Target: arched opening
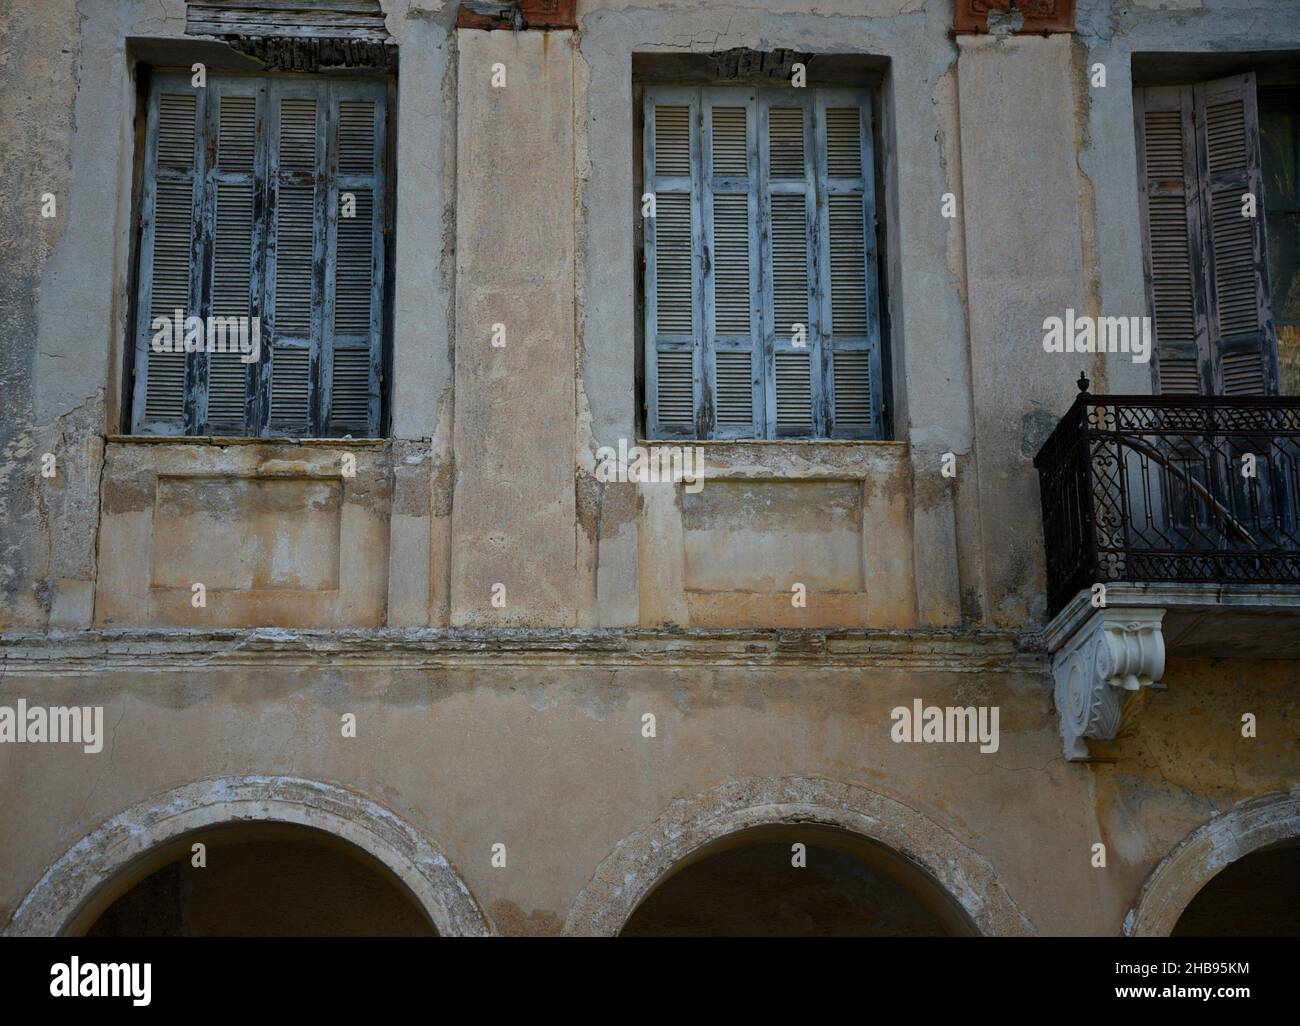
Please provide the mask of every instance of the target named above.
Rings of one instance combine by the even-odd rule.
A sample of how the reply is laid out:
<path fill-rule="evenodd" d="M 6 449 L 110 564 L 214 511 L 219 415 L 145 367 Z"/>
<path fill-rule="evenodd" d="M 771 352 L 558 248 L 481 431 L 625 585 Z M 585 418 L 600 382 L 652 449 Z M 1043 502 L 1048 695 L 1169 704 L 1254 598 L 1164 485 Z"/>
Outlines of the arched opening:
<path fill-rule="evenodd" d="M 45 870 L 13 913 L 3 934 L 17 936 L 78 936 L 92 929 L 111 904 L 155 872 L 183 858 L 189 864 L 194 840 L 240 843 L 309 839 L 314 845 L 332 847 L 401 891 L 439 936 L 478 936 L 492 933 L 491 925 L 446 855 L 424 834 L 398 815 L 356 792 L 325 782 L 296 777 L 256 775 L 198 780 L 154 796 L 123 811 L 86 834 Z M 346 867 L 335 881 L 345 888 L 357 884 L 355 867 Z M 245 860 L 269 853 L 264 849 L 236 853 Z M 318 871 L 329 858 L 313 851 Z M 163 889 L 165 880 L 148 885 Z"/>
<path fill-rule="evenodd" d="M 730 834 L 702 847 L 684 859 L 637 906 L 621 931 L 622 936 L 910 936 L 969 935 L 978 932 L 960 906 L 925 870 L 890 849 L 850 831 L 824 825 L 784 824 L 757 827 Z M 796 865 L 796 844 L 803 845 L 802 866 Z"/>
<path fill-rule="evenodd" d="M 1205 936 L 1294 935 L 1300 930 L 1300 854 L 1300 787 L 1289 791 L 1262 795 L 1243 801 L 1193 830 L 1152 870 L 1124 924 L 1124 933 L 1131 936 L 1201 935 Z"/>
<path fill-rule="evenodd" d="M 1300 840 L 1293 840 L 1253 851 L 1227 865 L 1206 883 L 1182 912 L 1171 932 L 1172 936 L 1246 937 L 1300 937 Z"/>
<path fill-rule="evenodd" d="M 436 936 L 436 931 L 410 891 L 388 868 L 360 848 L 320 830 L 284 823 L 241 823 L 203 829 L 178 837 L 145 853 L 100 889 L 78 916 L 73 931 L 96 937 L 173 936 Z M 196 866 L 195 844 L 202 844 L 202 866 Z"/>

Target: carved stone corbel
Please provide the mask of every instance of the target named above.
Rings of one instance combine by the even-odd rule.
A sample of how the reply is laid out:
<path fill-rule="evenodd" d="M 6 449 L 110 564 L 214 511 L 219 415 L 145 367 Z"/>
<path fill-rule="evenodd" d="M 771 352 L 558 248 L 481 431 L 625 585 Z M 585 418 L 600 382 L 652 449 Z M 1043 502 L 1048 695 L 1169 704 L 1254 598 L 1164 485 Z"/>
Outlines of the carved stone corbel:
<path fill-rule="evenodd" d="M 1165 650 L 1162 626 L 1165 609 L 1118 608 L 1097 610 L 1053 656 L 1054 693 L 1066 758 L 1072 762 L 1090 758 L 1085 738 L 1109 740 L 1117 736 L 1126 693 L 1159 683 L 1165 667 Z"/>

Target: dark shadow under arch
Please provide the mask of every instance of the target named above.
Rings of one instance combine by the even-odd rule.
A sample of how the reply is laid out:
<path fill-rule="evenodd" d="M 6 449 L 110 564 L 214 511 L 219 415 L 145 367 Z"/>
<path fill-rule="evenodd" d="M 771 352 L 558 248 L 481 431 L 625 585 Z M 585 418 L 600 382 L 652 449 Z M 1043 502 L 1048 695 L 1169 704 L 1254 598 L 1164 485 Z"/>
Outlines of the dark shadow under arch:
<path fill-rule="evenodd" d="M 324 831 L 294 824 L 246 822 L 205 828 L 173 839 L 146 852 L 101 887 L 78 916 L 72 930 L 92 937 L 179 936 L 436 936 L 436 930 L 412 893 L 396 875 L 364 850 Z M 194 844 L 202 843 L 202 866 L 195 866 Z"/>
<path fill-rule="evenodd" d="M 709 790 L 674 798 L 656 817 L 618 838 L 574 899 L 562 931 L 568 935 L 614 936 L 622 932 L 647 897 L 672 875 L 737 837 L 748 840 L 750 830 L 795 828 L 804 831 L 822 827 L 848 834 L 856 845 L 875 845 L 897 861 L 872 864 L 902 866 L 917 895 L 926 893 L 918 877 L 932 882 L 943 895 L 935 910 L 957 904 L 964 919 L 943 919 L 957 932 L 976 932 L 981 935 L 1031 935 L 1037 931 L 999 881 L 996 867 L 982 854 L 923 812 L 888 795 L 858 785 L 816 777 L 784 776 L 727 781 Z M 854 847 L 865 858 L 867 849 Z"/>
<path fill-rule="evenodd" d="M 1234 937 L 1300 937 L 1300 838 L 1255 850 L 1230 863 L 1204 884 L 1180 915 L 1170 936 Z"/>
<path fill-rule="evenodd" d="M 620 934 L 624 936 L 920 936 L 973 935 L 978 932 L 960 905 L 925 870 L 885 846 L 850 831 L 825 825 L 804 823 L 759 826 L 731 834 L 698 848 L 675 866 L 636 906 Z M 796 866 L 795 844 L 803 844 L 802 866 Z"/>

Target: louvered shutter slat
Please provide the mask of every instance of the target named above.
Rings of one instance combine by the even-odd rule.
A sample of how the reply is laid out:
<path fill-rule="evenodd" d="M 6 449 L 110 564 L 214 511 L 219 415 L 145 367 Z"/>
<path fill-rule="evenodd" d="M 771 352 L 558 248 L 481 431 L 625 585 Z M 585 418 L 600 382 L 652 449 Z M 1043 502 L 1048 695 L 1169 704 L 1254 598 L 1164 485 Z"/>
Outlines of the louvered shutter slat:
<path fill-rule="evenodd" d="M 225 171 L 253 171 L 256 140 L 255 130 L 256 96 L 224 95 L 220 99 L 217 159 L 218 169 Z"/>
<path fill-rule="evenodd" d="M 317 151 L 317 127 L 316 100 L 309 98 L 284 98 L 280 105 L 279 168 L 281 172 L 312 172 L 316 169 Z"/>
<path fill-rule="evenodd" d="M 767 220 L 767 242 L 764 255 L 764 304 L 770 303 L 771 325 L 763 347 L 772 355 L 766 357 L 766 434 L 793 437 L 817 433 L 824 425 L 814 422 L 814 396 L 821 394 L 821 356 L 820 321 L 813 306 L 820 261 L 810 238 L 817 214 L 817 126 L 809 108 L 815 109 L 815 95 L 801 95 L 798 106 L 778 96 L 762 102 L 761 129 L 764 138 L 763 205 Z M 819 367 L 816 384 L 811 376 L 813 367 Z"/>
<path fill-rule="evenodd" d="M 147 313 L 138 324 L 137 374 L 142 377 L 136 391 L 135 430 L 146 430 L 147 423 L 167 431 L 181 432 L 185 429 L 187 360 L 185 352 L 155 351 L 152 346 L 155 318 L 166 318 L 178 339 L 182 336 L 185 317 L 197 314 L 197 297 L 192 290 L 195 211 L 196 147 L 200 109 L 196 93 L 173 91 L 170 85 L 156 88 L 152 101 L 154 105 L 152 159 L 147 171 L 151 196 L 151 210 L 145 211 L 150 223 L 147 239 L 150 248 L 146 272 L 141 275 L 141 290 L 148 295 Z M 173 323 L 179 314 L 181 324 Z"/>
<path fill-rule="evenodd" d="M 1258 125 L 1253 74 L 1199 84 L 1194 91 L 1201 150 L 1201 199 L 1208 220 L 1211 290 L 1210 340 L 1216 363 L 1217 384 L 1225 395 L 1264 394 L 1273 389 L 1275 344 L 1267 291 L 1262 210 L 1254 217 L 1242 217 L 1242 194 L 1251 193 L 1262 204 Z"/>
<path fill-rule="evenodd" d="M 691 172 L 690 129 L 690 110 L 689 106 L 665 105 L 656 105 L 654 113 L 654 133 L 655 149 L 654 170 L 655 176 L 689 176 Z"/>
<path fill-rule="evenodd" d="M 749 351 L 733 351 L 721 350 L 716 353 L 716 397 L 717 419 L 719 425 L 742 428 L 752 427 L 753 419 L 752 356 Z"/>
<path fill-rule="evenodd" d="M 748 334 L 750 327 L 750 246 L 748 197 L 743 194 L 715 195 L 713 202 L 713 218 L 715 301 L 716 329 L 717 333 Z"/>
<path fill-rule="evenodd" d="M 1265 367 L 1261 354 L 1255 352 L 1245 351 L 1225 355 L 1223 361 L 1224 394 L 1229 396 L 1240 395 L 1257 395 L 1265 393 Z"/>
<path fill-rule="evenodd" d="M 213 317 L 227 322 L 224 328 L 228 345 L 237 338 L 231 330 L 241 322 L 249 327 L 250 295 L 253 240 L 253 184 L 248 182 L 218 184 L 214 225 L 214 254 L 211 310 Z M 239 351 L 233 350 L 209 353 L 207 424 L 242 432 L 246 426 L 246 409 L 248 368 Z"/>
<path fill-rule="evenodd" d="M 833 356 L 835 425 L 839 432 L 867 432 L 873 427 L 873 415 L 871 395 L 870 352 L 863 350 L 836 351 Z"/>
<path fill-rule="evenodd" d="M 341 100 L 338 106 L 338 173 L 347 176 L 368 176 L 374 172 L 374 160 L 376 105 L 373 101 Z"/>
<path fill-rule="evenodd" d="M 275 349 L 272 360 L 272 387 L 271 420 L 274 425 L 296 430 L 305 430 L 309 424 L 309 401 L 308 386 L 310 353 L 304 349 L 282 347 Z"/>
<path fill-rule="evenodd" d="M 775 357 L 776 424 L 779 428 L 791 430 L 806 430 L 812 426 L 811 405 L 811 387 L 808 354 L 797 352 L 776 352 Z"/>
<path fill-rule="evenodd" d="M 755 218 L 759 202 L 757 171 L 758 142 L 755 125 L 756 98 L 752 90 L 730 87 L 701 89 L 704 159 L 710 163 L 702 177 L 702 212 L 706 219 L 703 268 L 704 318 L 701 358 L 700 430 L 710 437 L 744 438 L 763 433 L 755 418 L 754 357 L 758 291 L 758 244 Z"/>
<path fill-rule="evenodd" d="M 372 380 L 373 357 L 381 343 L 377 311 L 382 258 L 380 211 L 383 204 L 380 174 L 382 106 L 379 100 L 353 94 L 340 83 L 334 83 L 330 95 L 334 176 L 328 199 L 335 213 L 327 237 L 327 282 L 325 336 L 321 341 L 322 373 L 329 377 L 322 386 L 327 401 L 321 412 L 325 429 L 330 435 L 367 433 L 378 423 L 377 381 Z"/>
<path fill-rule="evenodd" d="M 334 334 L 369 334 L 371 317 L 373 238 L 373 197 L 369 189 L 355 189 L 350 191 L 355 198 L 355 216 L 351 218 L 340 218 L 338 224 L 334 287 Z"/>
<path fill-rule="evenodd" d="M 878 365 L 879 332 L 876 326 L 875 289 L 874 205 L 867 128 L 870 123 L 870 107 L 840 103 L 840 94 L 826 97 L 824 108 L 819 102 L 817 110 L 824 113 L 825 152 L 818 157 L 819 187 L 825 191 L 823 292 L 822 301 L 822 331 L 830 334 L 820 342 L 830 348 L 830 374 L 824 406 L 833 438 L 866 438 L 875 436 L 883 426 Z"/>
<path fill-rule="evenodd" d="M 659 334 L 691 334 L 693 330 L 693 271 L 692 244 L 693 230 L 691 197 L 687 194 L 665 193 L 657 198 L 657 214 L 654 227 L 656 250 L 656 304 Z"/>
<path fill-rule="evenodd" d="M 151 269 L 152 281 L 151 315 L 172 317 L 177 308 L 185 311 L 189 310 L 190 287 L 190 262 L 193 226 L 193 184 L 188 181 L 159 181 L 155 195 L 153 249 Z"/>
<path fill-rule="evenodd" d="M 836 336 L 865 337 L 868 331 L 862 198 L 855 195 L 832 195 L 829 200 L 832 325 L 832 333 Z"/>
<path fill-rule="evenodd" d="M 663 350 L 658 353 L 657 393 L 659 422 L 664 425 L 689 427 L 694 421 L 693 354 L 686 350 Z"/>
<path fill-rule="evenodd" d="M 829 176 L 836 178 L 859 178 L 862 174 L 861 139 L 861 113 L 859 108 L 832 107 L 826 110 L 827 164 Z"/>
<path fill-rule="evenodd" d="M 800 179 L 805 177 L 804 122 L 804 112 L 802 108 L 777 108 L 769 110 L 770 177 L 774 179 Z"/>
<path fill-rule="evenodd" d="M 1190 94 L 1181 89 L 1150 88 L 1138 92 L 1142 197 L 1145 216 L 1145 254 L 1154 333 L 1156 376 L 1162 394 L 1195 394 L 1201 391 L 1201 363 L 1206 327 L 1204 314 L 1197 311 L 1197 286 L 1191 256 L 1191 246 L 1196 231 L 1194 150 L 1191 131 Z"/>
<path fill-rule="evenodd" d="M 701 324 L 696 263 L 698 187 L 700 150 L 694 125 L 699 109 L 699 91 L 675 91 L 671 95 L 647 94 L 647 135 L 646 189 L 655 196 L 655 208 L 645 234 L 648 279 L 647 338 L 648 381 L 652 384 L 649 428 L 654 435 L 689 436 L 696 434 L 696 349 L 700 347 Z"/>
<path fill-rule="evenodd" d="M 338 433 L 366 432 L 369 420 L 370 400 L 370 350 L 358 349 L 334 349 L 331 388 L 331 427 Z"/>
<path fill-rule="evenodd" d="M 317 103 L 314 99 L 285 97 L 279 104 L 279 143 L 278 164 L 280 176 L 275 213 L 275 286 L 274 323 L 277 338 L 308 339 L 312 331 L 314 260 L 316 233 L 316 184 L 314 179 L 318 157 Z M 314 176 L 303 181 L 304 173 Z"/>
<path fill-rule="evenodd" d="M 1237 190 L 1218 190 L 1212 193 L 1212 228 L 1214 239 L 1216 297 L 1218 302 L 1218 320 L 1221 333 L 1226 335 L 1254 332 L 1258 327 L 1255 286 L 1252 219 L 1242 217 L 1240 194 Z"/>
<path fill-rule="evenodd" d="M 215 101 L 215 123 L 209 127 L 216 137 L 215 164 L 208 168 L 207 202 L 211 205 L 210 271 L 205 304 L 215 348 L 198 358 L 206 364 L 206 400 L 199 409 L 202 429 L 214 434 L 244 434 L 249 430 L 248 413 L 249 365 L 241 360 L 240 340 L 252 340 L 253 294 L 253 270 L 256 242 L 254 173 L 258 156 L 258 94 L 248 92 L 247 84 L 218 81 L 210 85 Z"/>
<path fill-rule="evenodd" d="M 312 353 L 319 349 L 321 289 L 318 264 L 324 247 L 322 200 L 325 172 L 325 150 L 321 130 L 323 115 L 322 88 L 288 82 L 271 104 L 277 118 L 274 186 L 273 239 L 273 299 L 269 313 L 274 328 L 270 358 L 269 430 L 273 433 L 305 434 L 312 431 L 312 403 L 316 392 L 311 379 Z M 309 88 L 317 88 L 317 95 L 302 95 Z"/>
<path fill-rule="evenodd" d="M 281 186 L 276 212 L 276 275 L 274 322 L 278 337 L 308 338 L 312 329 L 313 268 L 316 217 L 315 188 L 312 184 L 286 184 Z"/>
<path fill-rule="evenodd" d="M 748 173 L 747 111 L 745 107 L 714 106 L 711 113 L 712 149 L 712 172 L 714 176 L 745 177 Z"/>
<path fill-rule="evenodd" d="M 794 324 L 808 324 L 807 230 L 805 200 L 803 194 L 780 194 L 771 197 L 771 228 L 773 309 L 776 334 L 788 340 L 794 332 Z"/>
<path fill-rule="evenodd" d="M 1215 174 L 1245 170 L 1247 162 L 1247 149 L 1244 102 L 1239 99 L 1205 105 L 1205 132 L 1207 143 L 1207 163 L 1210 174 Z"/>
<path fill-rule="evenodd" d="M 192 94 L 163 93 L 158 99 L 157 148 L 157 165 L 188 170 L 194 169 L 197 105 L 197 97 Z"/>

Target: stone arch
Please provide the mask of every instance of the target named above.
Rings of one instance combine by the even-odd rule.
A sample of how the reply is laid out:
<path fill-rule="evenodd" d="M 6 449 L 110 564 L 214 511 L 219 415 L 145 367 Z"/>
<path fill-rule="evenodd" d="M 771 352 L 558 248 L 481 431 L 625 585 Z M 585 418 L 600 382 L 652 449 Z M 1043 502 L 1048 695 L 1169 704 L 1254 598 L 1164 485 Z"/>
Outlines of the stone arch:
<path fill-rule="evenodd" d="M 1246 800 L 1200 826 L 1189 834 L 1157 864 L 1143 884 L 1136 903 L 1125 918 L 1124 933 L 1130 936 L 1169 936 L 1189 903 L 1211 879 L 1229 864 L 1270 845 L 1300 838 L 1300 787 Z"/>
<path fill-rule="evenodd" d="M 709 791 L 676 800 L 654 821 L 620 840 L 576 898 L 564 926 L 565 935 L 617 935 L 640 903 L 681 865 L 725 837 L 767 826 L 813 824 L 849 831 L 892 851 L 940 887 L 963 911 L 977 932 L 987 935 L 1025 935 L 1037 932 L 1002 887 L 990 862 L 925 815 L 899 801 L 863 787 L 816 778 L 782 777 L 730 782 Z"/>
<path fill-rule="evenodd" d="M 8 935 L 52 936 L 84 929 L 121 892 L 162 863 L 156 854 L 200 830 L 237 824 L 274 823 L 314 828 L 352 845 L 382 865 L 403 885 L 441 936 L 491 935 L 491 923 L 445 855 L 409 823 L 366 797 L 332 784 L 286 776 L 244 776 L 197 781 L 158 795 L 115 816 L 78 841 L 45 872 L 17 908 L 4 932 Z"/>

